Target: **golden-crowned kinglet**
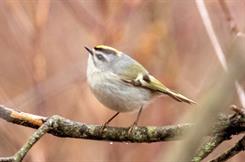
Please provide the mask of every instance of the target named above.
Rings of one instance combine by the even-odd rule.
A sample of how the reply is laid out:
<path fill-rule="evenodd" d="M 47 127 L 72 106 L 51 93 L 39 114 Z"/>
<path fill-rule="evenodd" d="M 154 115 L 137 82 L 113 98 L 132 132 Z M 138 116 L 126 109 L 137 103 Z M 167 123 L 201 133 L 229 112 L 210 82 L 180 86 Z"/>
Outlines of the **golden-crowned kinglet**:
<path fill-rule="evenodd" d="M 98 100 L 103 104 L 109 108 L 118 112 L 108 120 L 104 125 L 104 127 L 114 118 L 121 112 L 128 112 L 138 110 L 137 118 L 132 126 L 137 125 L 143 106 L 147 104 L 154 96 L 158 96 L 163 94 L 167 95 L 180 102 L 195 103 L 195 102 L 180 94 L 176 93 L 169 89 L 149 73 L 142 65 L 132 58 L 126 54 L 111 47 L 103 45 L 97 45 L 92 49 L 85 47 L 89 54 L 87 69 L 87 77 L 88 83 L 92 91 Z"/>

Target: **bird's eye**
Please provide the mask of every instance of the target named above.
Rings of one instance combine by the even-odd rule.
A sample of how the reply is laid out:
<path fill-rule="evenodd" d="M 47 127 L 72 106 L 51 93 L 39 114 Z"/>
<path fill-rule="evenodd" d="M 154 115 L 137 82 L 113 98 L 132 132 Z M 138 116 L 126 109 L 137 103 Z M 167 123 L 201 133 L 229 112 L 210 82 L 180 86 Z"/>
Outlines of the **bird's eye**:
<path fill-rule="evenodd" d="M 102 61 L 106 61 L 105 60 L 104 56 L 100 54 L 96 54 L 97 59 Z"/>

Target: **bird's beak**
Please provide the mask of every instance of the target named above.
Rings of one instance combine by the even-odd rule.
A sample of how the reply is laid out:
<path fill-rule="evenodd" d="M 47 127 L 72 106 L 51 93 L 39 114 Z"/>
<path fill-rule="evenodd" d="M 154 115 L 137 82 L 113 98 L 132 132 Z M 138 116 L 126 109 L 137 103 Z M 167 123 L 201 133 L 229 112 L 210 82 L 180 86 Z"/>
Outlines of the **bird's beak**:
<path fill-rule="evenodd" d="M 85 45 L 84 47 L 89 53 L 89 54 L 93 55 L 93 51 L 87 47 Z"/>

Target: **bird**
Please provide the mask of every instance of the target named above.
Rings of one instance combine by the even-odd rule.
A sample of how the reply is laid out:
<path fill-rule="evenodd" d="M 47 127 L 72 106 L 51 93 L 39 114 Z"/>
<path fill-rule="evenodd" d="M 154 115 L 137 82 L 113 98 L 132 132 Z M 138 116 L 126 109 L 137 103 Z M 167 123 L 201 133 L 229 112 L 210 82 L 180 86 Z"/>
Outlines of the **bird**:
<path fill-rule="evenodd" d="M 121 113 L 127 112 L 138 111 L 136 119 L 133 123 L 129 128 L 130 131 L 137 125 L 142 111 L 145 106 L 156 96 L 166 95 L 170 97 L 179 102 L 182 102 L 190 104 L 195 104 L 196 102 L 188 98 L 183 95 L 172 90 L 168 88 L 147 71 L 140 63 L 131 57 L 127 54 L 107 45 L 97 45 L 92 48 L 84 47 L 89 54 L 88 58 L 87 67 L 87 81 L 90 88 L 92 92 L 99 101 L 105 106 L 112 110 L 117 112 L 103 124 L 102 130 L 117 116 Z"/>

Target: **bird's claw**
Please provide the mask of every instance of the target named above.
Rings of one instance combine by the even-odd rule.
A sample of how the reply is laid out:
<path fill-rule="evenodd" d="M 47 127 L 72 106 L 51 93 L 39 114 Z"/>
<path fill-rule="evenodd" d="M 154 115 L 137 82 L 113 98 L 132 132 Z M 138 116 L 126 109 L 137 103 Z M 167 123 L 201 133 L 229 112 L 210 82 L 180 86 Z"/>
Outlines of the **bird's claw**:
<path fill-rule="evenodd" d="M 132 134 L 134 129 L 135 129 L 136 126 L 137 128 L 137 123 L 135 121 L 128 129 L 128 135 L 131 135 Z"/>

